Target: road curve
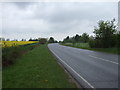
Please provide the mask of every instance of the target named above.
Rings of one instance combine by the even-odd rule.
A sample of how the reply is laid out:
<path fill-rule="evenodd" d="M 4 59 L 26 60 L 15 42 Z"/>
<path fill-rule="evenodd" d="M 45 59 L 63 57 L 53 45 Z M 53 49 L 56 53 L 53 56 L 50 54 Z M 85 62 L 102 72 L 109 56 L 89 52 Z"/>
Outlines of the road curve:
<path fill-rule="evenodd" d="M 118 88 L 119 84 L 118 86 L 118 55 L 116 55 L 104 53 L 88 50 L 80 49 L 64 46 L 57 44 L 49 44 L 48 47 L 50 50 L 58 59 L 71 74 L 83 87 L 88 88 Z"/>

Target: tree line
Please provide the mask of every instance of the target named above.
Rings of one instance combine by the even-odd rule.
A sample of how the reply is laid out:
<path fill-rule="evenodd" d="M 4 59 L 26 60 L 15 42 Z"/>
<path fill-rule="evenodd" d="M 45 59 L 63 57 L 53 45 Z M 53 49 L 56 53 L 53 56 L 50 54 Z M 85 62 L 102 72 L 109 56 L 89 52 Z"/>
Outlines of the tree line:
<path fill-rule="evenodd" d="M 90 36 L 86 33 L 84 33 L 81 35 L 76 34 L 75 36 L 71 37 L 67 36 L 62 42 L 63 43 L 74 43 L 72 44 L 77 43 L 89 43 L 89 46 L 92 48 L 107 48 L 116 47 L 120 47 L 120 40 L 119 42 L 120 38 L 120 32 L 118 31 L 117 30 L 117 26 L 115 24 L 115 19 L 114 19 L 110 21 L 105 21 L 101 20 L 98 22 L 98 26 L 94 28 L 94 31 L 93 32 L 95 36 Z"/>
<path fill-rule="evenodd" d="M 40 44 L 53 43 L 57 43 L 59 42 L 52 37 L 48 38 L 50 39 L 44 38 L 38 38 L 38 40 Z"/>
<path fill-rule="evenodd" d="M 84 33 L 81 35 L 76 34 L 75 36 L 71 37 L 67 36 L 63 41 L 63 43 L 74 43 L 72 44 L 77 43 L 87 43 L 89 40 L 89 35 L 86 33 Z"/>
<path fill-rule="evenodd" d="M 35 39 L 30 38 L 28 41 L 44 41 L 50 43 L 55 43 L 59 42 L 52 37 L 48 38 L 50 39 L 45 38 L 41 38 Z"/>
<path fill-rule="evenodd" d="M 42 44 L 49 43 L 57 43 L 59 42 L 52 37 L 48 38 L 50 39 L 44 38 L 34 38 L 33 40 L 31 37 L 28 41 L 33 41 L 37 41 Z M 0 41 L 19 41 L 17 39 L 11 40 L 10 39 L 6 39 L 2 37 L 1 39 L 0 37 Z M 27 41 L 26 39 L 21 39 L 21 41 Z"/>

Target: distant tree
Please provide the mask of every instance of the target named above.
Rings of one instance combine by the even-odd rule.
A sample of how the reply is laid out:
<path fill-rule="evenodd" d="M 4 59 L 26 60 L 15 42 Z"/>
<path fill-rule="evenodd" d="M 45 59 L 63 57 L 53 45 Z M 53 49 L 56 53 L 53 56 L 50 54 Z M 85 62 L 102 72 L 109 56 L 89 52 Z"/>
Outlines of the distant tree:
<path fill-rule="evenodd" d="M 82 41 L 80 42 L 87 43 L 89 40 L 89 35 L 87 33 L 83 33 L 80 40 Z"/>
<path fill-rule="evenodd" d="M 50 37 L 49 41 L 48 39 L 48 43 L 55 43 L 55 41 L 53 37 Z"/>
<path fill-rule="evenodd" d="M 69 40 L 71 38 L 68 36 L 67 35 L 66 40 Z"/>
<path fill-rule="evenodd" d="M 38 39 L 33 40 L 36 41 L 38 41 Z"/>
<path fill-rule="evenodd" d="M 70 39 L 74 46 L 76 42 L 75 39 L 75 37 L 73 37 L 75 36 L 71 37 L 71 39 Z"/>
<path fill-rule="evenodd" d="M 10 41 L 9 37 L 7 40 L 6 38 L 6 41 Z"/>
<path fill-rule="evenodd" d="M 89 38 L 89 46 L 92 48 L 96 47 L 95 46 L 95 39 L 94 41 L 95 37 L 91 36 Z"/>
<path fill-rule="evenodd" d="M 75 42 L 79 42 L 80 41 L 80 37 L 77 33 L 74 39 L 75 39 Z"/>
<path fill-rule="evenodd" d="M 17 39 L 13 39 L 15 40 L 11 40 L 14 41 L 19 41 Z"/>
<path fill-rule="evenodd" d="M 58 43 L 57 39 L 56 41 L 55 39 L 54 43 Z"/>
<path fill-rule="evenodd" d="M 65 43 L 69 43 L 70 41 L 71 43 L 70 38 L 68 35 L 63 41 Z"/>
<path fill-rule="evenodd" d="M 22 39 L 21 41 L 26 41 L 26 39 Z"/>
<path fill-rule="evenodd" d="M 29 41 L 32 41 L 32 38 L 30 38 Z"/>
<path fill-rule="evenodd" d="M 32 39 L 32 41 L 38 41 L 38 39 L 34 39 L 36 38 Z"/>
<path fill-rule="evenodd" d="M 2 41 L 2 38 L 0 36 L 0 41 Z"/>
<path fill-rule="evenodd" d="M 1 37 L 1 41 L 5 41 L 5 38 Z"/>
<path fill-rule="evenodd" d="M 39 43 L 42 44 L 46 44 L 47 43 L 47 39 L 45 38 L 39 38 Z"/>
<path fill-rule="evenodd" d="M 24 39 L 20 40 L 23 41 L 24 41 Z"/>
<path fill-rule="evenodd" d="M 91 35 L 90 37 L 89 35 L 89 39 L 94 39 L 95 37 Z"/>
<path fill-rule="evenodd" d="M 62 41 L 59 41 L 59 43 L 62 43 Z"/>

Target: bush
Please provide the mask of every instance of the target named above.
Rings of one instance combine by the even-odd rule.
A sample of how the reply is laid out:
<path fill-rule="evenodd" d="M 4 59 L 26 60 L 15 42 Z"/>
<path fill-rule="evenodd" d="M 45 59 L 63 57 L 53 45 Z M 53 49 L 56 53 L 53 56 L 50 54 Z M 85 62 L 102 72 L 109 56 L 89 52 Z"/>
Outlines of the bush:
<path fill-rule="evenodd" d="M 89 46 L 92 48 L 96 47 L 95 46 L 95 41 L 93 40 L 89 40 Z"/>
<path fill-rule="evenodd" d="M 45 38 L 40 38 L 39 41 L 40 44 L 46 44 L 47 43 L 47 39 Z"/>

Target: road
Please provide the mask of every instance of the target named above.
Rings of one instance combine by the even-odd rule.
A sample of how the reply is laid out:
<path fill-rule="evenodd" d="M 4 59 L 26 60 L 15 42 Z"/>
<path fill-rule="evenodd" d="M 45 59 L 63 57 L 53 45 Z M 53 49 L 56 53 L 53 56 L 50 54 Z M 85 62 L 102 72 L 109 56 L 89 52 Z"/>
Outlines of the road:
<path fill-rule="evenodd" d="M 118 55 L 109 54 L 100 52 L 93 51 L 89 50 L 74 48 L 61 45 L 57 44 L 49 44 L 48 47 L 53 54 L 59 59 L 57 60 L 63 64 L 63 65 L 70 73 L 78 82 L 79 83 L 85 88 L 118 88 L 118 59 Z"/>

